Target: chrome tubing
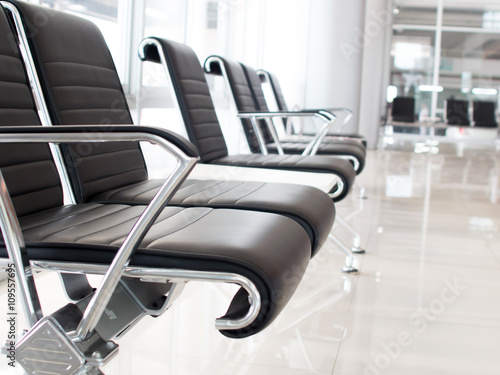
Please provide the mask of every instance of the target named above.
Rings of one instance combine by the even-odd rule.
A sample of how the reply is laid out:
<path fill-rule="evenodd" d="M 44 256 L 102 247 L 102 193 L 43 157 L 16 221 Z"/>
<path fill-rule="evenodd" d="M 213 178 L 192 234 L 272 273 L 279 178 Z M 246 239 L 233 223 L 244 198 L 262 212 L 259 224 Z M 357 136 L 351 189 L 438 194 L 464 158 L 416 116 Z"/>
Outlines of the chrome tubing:
<path fill-rule="evenodd" d="M 35 134 L 31 133 L 21 134 L 0 134 L 0 142 L 13 143 L 28 142 L 39 143 L 58 142 L 70 143 L 86 141 L 99 142 L 122 141 L 146 141 L 157 144 L 174 156 L 177 160 L 177 164 L 174 170 L 160 188 L 128 234 L 108 269 L 98 289 L 90 301 L 76 330 L 76 341 L 84 341 L 95 328 L 121 277 L 133 253 L 163 208 L 174 194 L 178 186 L 187 176 L 197 162 L 197 158 L 189 157 L 176 147 L 161 137 L 153 134 L 143 133 L 103 133 L 94 132 L 90 133 L 77 133 L 73 134 L 63 133 Z"/>
<path fill-rule="evenodd" d="M 333 192 L 328 194 L 330 198 L 335 198 L 339 196 L 343 191 L 345 187 L 344 183 L 340 178 L 339 181 L 337 183 L 337 189 Z"/>
<path fill-rule="evenodd" d="M 162 282 L 166 281 L 178 284 L 184 283 L 190 281 L 205 281 L 237 284 L 245 289 L 249 295 L 249 302 L 251 306 L 248 312 L 244 317 L 237 319 L 217 319 L 215 324 L 217 329 L 222 330 L 231 330 L 240 329 L 246 327 L 254 321 L 257 317 L 262 305 L 261 297 L 255 285 L 248 279 L 240 275 L 231 273 L 200 271 L 169 269 L 160 269 L 131 266 L 127 266 L 123 272 L 123 276 L 144 279 L 149 281 Z M 37 269 L 48 270 L 67 273 L 84 274 L 90 273 L 100 275 L 105 274 L 108 267 L 104 265 L 96 264 L 85 264 L 64 262 L 44 261 L 32 261 L 32 268 Z"/>
<path fill-rule="evenodd" d="M 210 67 L 213 62 L 218 65 L 220 69 L 223 78 L 226 84 L 226 86 L 229 90 L 234 102 L 236 95 L 232 89 L 231 85 L 229 84 L 229 80 L 226 68 L 224 62 L 220 57 L 216 56 L 210 56 L 205 62 L 204 67 L 205 73 L 206 71 L 209 75 L 211 71 Z M 261 118 L 254 117 L 250 116 L 246 118 L 250 119 L 252 127 L 256 135 L 260 150 L 263 155 L 268 155 L 268 151 L 263 137 L 262 132 L 256 121 Z M 282 150 L 281 145 L 278 146 Z M 271 132 L 274 139 L 274 134 Z M 278 140 L 276 136 L 275 141 Z M 279 145 L 279 139 L 277 143 Z M 269 127 L 269 124 L 266 125 Z"/>
<path fill-rule="evenodd" d="M 23 251 L 25 248 L 25 244 L 21 229 L 2 173 L 0 172 L 0 225 L 8 255 L 15 267 L 15 273 L 18 283 L 21 288 L 20 297 L 22 306 L 28 323 L 30 327 L 34 326 L 42 316 L 40 303 L 33 277 L 29 264 L 25 267 L 23 259 Z M 10 268 L 8 264 L 6 266 Z"/>
<path fill-rule="evenodd" d="M 273 119 L 265 119 L 266 125 L 268 128 L 270 132 L 274 142 L 276 145 L 277 151 L 279 155 L 284 155 L 284 152 L 278 135 L 277 130 L 272 120 Z"/>
<path fill-rule="evenodd" d="M 0 4 L 11 13 L 19 43 L 19 47 L 28 77 L 31 90 L 42 126 L 53 126 L 44 96 L 41 84 L 36 71 L 36 66 L 33 60 L 31 50 L 23 25 L 22 19 L 18 9 L 11 3 L 0 1 Z M 68 199 L 70 204 L 75 204 L 76 200 L 74 195 L 69 176 L 59 145 L 49 144 L 50 149 L 58 172 L 60 176 L 64 192 Z"/>

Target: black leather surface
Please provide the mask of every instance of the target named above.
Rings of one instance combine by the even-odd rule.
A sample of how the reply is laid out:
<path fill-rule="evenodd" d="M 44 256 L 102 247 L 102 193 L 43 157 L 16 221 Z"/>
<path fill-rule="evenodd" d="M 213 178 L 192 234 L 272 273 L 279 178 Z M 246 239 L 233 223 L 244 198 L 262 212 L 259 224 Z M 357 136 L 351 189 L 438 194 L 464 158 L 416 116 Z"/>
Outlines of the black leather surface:
<path fill-rule="evenodd" d="M 327 195 L 317 189 L 308 186 L 259 182 L 200 180 L 187 179 L 182 185 L 171 200 L 169 205 L 188 207 L 197 207 L 232 208 L 256 211 L 277 213 L 292 218 L 304 228 L 310 237 L 312 246 L 311 256 L 315 255 L 325 242 L 332 227 L 335 216 L 335 208 L 333 203 Z M 150 180 L 102 193 L 94 198 L 95 202 L 109 203 L 142 204 L 149 203 L 163 181 L 157 180 Z"/>
<path fill-rule="evenodd" d="M 291 297 L 304 273 L 311 255 L 311 240 L 296 220 L 277 214 L 245 210 L 202 208 L 166 207 L 146 235 L 129 264 L 145 267 L 158 267 L 235 273 L 249 278 L 258 288 L 263 303 L 256 321 L 244 329 L 222 332 L 229 337 L 244 337 L 257 333 L 273 321 Z M 24 212 L 19 219 L 26 244 L 27 255 L 30 260 L 50 260 L 92 263 L 110 263 L 119 247 L 145 208 L 142 204 L 134 206 L 127 205 L 86 203 L 62 207 L 62 200 L 52 207 L 44 210 L 39 205 L 36 213 Z M 45 149 L 40 155 L 29 147 L 15 155 L 1 149 L 1 160 L 19 164 L 28 164 L 41 160 L 53 164 Z M 44 181 L 43 168 L 28 175 L 16 166 L 9 179 L 9 184 L 30 194 L 33 183 L 29 177 Z M 230 315 L 243 313 L 247 307 L 243 302 L 246 294 L 238 291 L 229 309 Z M 42 128 L 34 127 L 28 131 L 49 132 L 72 131 L 79 132 L 89 128 L 77 127 Z M 263 186 L 237 193 L 237 201 L 257 190 Z M 96 166 L 87 171 L 90 175 L 101 167 L 97 158 L 92 161 Z M 24 116 L 26 109 L 34 110 L 31 102 L 21 107 Z M 7 257 L 5 248 L 0 248 L 0 257 Z M 178 143 L 191 152 L 189 144 Z M 24 89 L 27 83 L 21 80 L 18 84 Z M 2 165 L 2 171 L 7 171 L 10 165 Z M 11 125 L 10 115 L 6 115 L 6 122 Z M 92 156 L 105 154 L 102 149 Z M 20 91 L 21 103 L 25 95 Z M 114 148 L 113 152 L 121 152 L 120 148 Z M 117 127 L 123 130 L 131 130 L 126 127 Z M 59 188 L 58 197 L 63 198 Z M 185 195 L 178 199 L 188 199 Z M 13 130 L 7 127 L 3 131 Z M 92 131 L 99 128 L 90 127 Z"/>
<path fill-rule="evenodd" d="M 305 189 L 301 186 L 265 184 L 265 188 L 257 189 L 251 192 L 240 187 L 236 190 L 231 182 L 218 182 L 217 188 L 224 192 L 231 191 L 231 193 L 218 196 L 216 203 L 213 198 L 217 192 L 213 189 L 207 191 L 199 184 L 190 184 L 188 180 L 183 186 L 190 186 L 190 194 L 196 197 L 197 206 L 249 208 L 268 212 L 272 211 L 293 217 L 306 229 L 310 236 L 314 254 L 323 244 L 331 228 L 335 213 L 333 205 L 325 202 L 326 196 L 310 192 L 311 188 Z M 130 184 L 126 178 L 120 179 L 119 172 L 122 164 L 131 163 L 127 157 L 122 157 L 117 153 L 105 154 L 106 163 L 102 165 L 103 159 L 94 155 L 86 158 L 85 163 L 77 165 L 76 175 L 80 183 L 87 181 L 85 186 L 95 194 L 85 196 L 87 201 L 133 204 L 147 204 L 164 180 L 142 180 Z M 203 72 L 199 62 L 190 49 L 185 50 L 182 45 L 175 43 L 164 43 L 165 48 L 178 48 L 183 52 L 169 59 L 177 71 L 185 72 L 183 78 L 176 81 L 185 93 L 184 98 L 188 120 L 195 123 L 194 139 L 206 151 L 210 148 L 209 143 L 213 141 L 216 145 L 214 151 L 219 143 L 223 143 L 222 154 L 226 155 L 227 151 L 217 120 Z M 90 28 L 90 34 L 83 39 L 93 39 L 94 53 L 100 54 L 99 50 L 104 50 L 103 57 L 108 56 L 106 45 L 94 29 Z M 74 80 L 64 74 L 62 78 L 41 72 L 44 76 L 43 82 L 52 86 L 66 86 L 64 80 Z M 38 31 L 38 36 L 32 43 L 42 49 L 38 42 L 47 38 L 46 34 L 51 35 L 54 31 L 48 26 Z M 194 155 L 195 151 L 178 137 L 171 135 L 172 140 L 187 153 Z M 193 198 L 188 200 L 174 198 L 171 204 L 193 205 Z M 80 59 L 85 62 L 81 55 L 76 54 L 70 56 L 74 64 L 79 65 Z M 117 76 L 104 77 L 99 75 L 93 79 L 117 80 Z M 101 128 L 107 131 L 120 130 L 117 128 L 109 125 Z M 216 150 L 215 154 L 204 154 L 205 160 L 221 153 Z M 319 201 L 323 209 L 315 212 L 309 208 L 318 206 Z M 104 177 L 102 169 L 107 169 L 111 183 Z M 270 194 L 275 198 L 271 203 L 266 194 Z M 192 189 L 199 185 L 201 190 L 196 192 Z M 57 131 L 62 127 L 57 127 L 46 131 Z M 66 21 L 62 26 L 72 29 Z M 127 128 L 120 126 L 121 130 L 132 130 L 133 128 Z M 142 157 L 136 155 L 140 160 L 132 165 L 142 162 Z M 85 112 L 93 112 L 93 108 L 87 108 Z M 116 81 L 114 85 L 119 88 L 120 82 Z M 57 112 L 57 102 L 52 109 Z M 221 139 L 215 141 L 211 134 Z M 107 189 L 100 186 L 105 182 Z M 89 145 L 82 145 L 84 151 Z M 255 185 L 249 184 L 242 184 L 246 187 Z M 137 131 L 141 131 L 141 127 L 137 127 Z M 112 182 L 114 187 L 108 188 Z M 84 128 L 78 127 L 78 132 Z M 192 68 L 189 64 L 196 64 Z M 54 46 L 45 46 L 46 49 Z M 156 132 L 163 133 L 162 129 Z M 54 26 L 60 26 L 58 22 Z M 95 95 L 101 95 L 97 91 Z M 287 199 L 293 196 L 293 200 Z M 80 27 L 80 23 L 75 24 Z"/>
<path fill-rule="evenodd" d="M 346 160 L 337 158 L 333 156 L 326 156 L 322 155 L 318 156 L 284 155 L 271 155 L 252 154 L 250 155 L 230 155 L 216 160 L 212 162 L 214 164 L 247 167 L 265 168 L 306 172 L 329 173 L 336 175 L 342 180 L 345 186 L 344 192 L 334 199 L 334 201 L 340 201 L 348 194 L 354 182 L 355 177 L 355 173 L 351 163 Z"/>
<path fill-rule="evenodd" d="M 175 91 L 184 122 L 190 126 L 186 126 L 190 140 L 196 145 L 200 152 L 202 162 L 208 163 L 212 160 L 229 154 L 226 145 L 216 114 L 205 77 L 198 59 L 193 50 L 185 45 L 159 38 L 154 38 L 163 48 L 169 69 L 171 81 Z M 152 46 L 147 56 L 154 59 L 151 53 L 157 52 L 156 46 Z"/>
<path fill-rule="evenodd" d="M 32 49 L 38 58 L 35 59 L 46 98 L 51 102 L 51 116 L 54 124 L 71 125 L 100 124 L 132 124 L 126 100 L 111 56 L 100 31 L 93 23 L 73 15 L 19 1 L 12 1 L 19 10 L 24 20 Z M 126 184 L 138 182 L 147 179 L 147 173 L 141 150 L 137 142 L 108 144 L 100 143 L 70 146 L 68 153 L 76 170 L 70 170 L 74 188 L 80 201 L 85 201 L 100 192 Z M 41 18 L 48 22 L 39 22 Z M 118 158 L 121 162 L 115 163 Z"/>
<path fill-rule="evenodd" d="M 360 149 L 362 145 L 347 145 L 340 142 L 334 142 L 330 140 L 327 144 L 322 144 L 317 154 L 322 155 L 348 155 L 356 158 L 359 163 L 359 169 L 356 171 L 358 175 L 364 169 L 366 152 Z M 260 78 L 254 68 L 240 62 L 246 77 L 249 87 L 255 102 L 255 109 L 261 111 L 269 111 L 265 98 Z M 285 139 L 281 141 L 283 150 L 285 154 L 301 154 L 306 148 L 302 142 L 290 142 Z M 262 124 L 261 128 L 265 138 L 268 151 L 275 153 L 278 151 L 272 139 L 272 137 L 266 125 Z"/>
<path fill-rule="evenodd" d="M 0 144 L 0 166 L 18 216 L 57 206 L 62 204 L 62 192 L 57 171 L 54 165 L 49 148 L 46 144 L 33 145 L 21 144 Z M 31 124 L 40 124 L 18 51 L 16 43 L 10 30 L 5 12 L 1 7 L 0 12 L 0 71 L 0 127 Z M 26 178 L 30 180 L 29 186 L 25 182 Z"/>
<path fill-rule="evenodd" d="M 199 155 L 198 151 L 194 145 L 179 135 L 169 130 L 153 127 L 129 125 L 109 125 L 105 127 L 93 125 L 74 125 L 70 126 L 44 127 L 37 126 L 7 127 L 0 128 L 0 132 L 7 133 L 30 133 L 49 134 L 53 133 L 78 134 L 93 133 L 98 134 L 98 140 L 100 133 L 116 134 L 125 133 L 130 133 L 137 134 L 137 138 L 141 136 L 139 133 L 157 136 L 180 149 L 187 156 L 197 158 Z M 90 143 L 98 143 L 97 142 L 88 142 Z"/>
<path fill-rule="evenodd" d="M 358 149 L 354 152 L 360 152 L 366 159 L 366 147 L 360 138 L 354 137 L 345 137 L 341 135 L 337 136 L 327 136 L 322 140 L 322 145 L 328 145 L 332 144 L 337 145 L 348 145 L 351 147 L 355 147 Z M 281 138 L 284 142 L 289 143 L 304 143 L 308 144 L 314 137 L 307 135 L 286 135 Z"/>
<path fill-rule="evenodd" d="M 277 77 L 274 73 L 268 72 L 268 76 L 270 80 L 271 87 L 279 110 L 284 111 L 288 111 L 288 109 L 281 86 Z M 342 132 L 337 135 L 350 138 L 360 139 L 365 148 L 367 144 L 365 137 L 357 133 L 344 133 Z M 326 138 L 322 141 L 326 143 L 331 142 L 338 142 L 338 140 L 332 139 L 329 140 L 327 136 Z M 329 110 L 328 107 L 324 109 Z"/>
<path fill-rule="evenodd" d="M 246 79 L 244 71 L 240 64 L 234 61 L 219 56 L 215 56 L 223 61 L 227 76 L 235 103 L 236 107 L 239 112 L 255 112 L 256 108 L 254 100 Z M 254 153 L 261 153 L 258 141 L 251 123 L 249 119 L 242 118 L 241 121 L 243 128 L 250 150 Z M 215 63 L 210 67 L 210 72 L 216 72 L 222 68 L 217 66 Z M 262 135 L 267 136 L 266 141 L 270 141 L 267 131 Z M 205 65 L 205 71 L 207 71 L 207 66 Z M 211 56 L 210 56 L 205 60 L 209 60 Z"/>
<path fill-rule="evenodd" d="M 142 242 L 130 264 L 146 267 L 159 267 L 237 273 L 249 278 L 256 284 L 263 299 L 263 304 L 258 320 L 250 327 L 241 330 L 223 332 L 230 337 L 244 337 L 259 332 L 275 318 L 286 304 L 303 276 L 310 257 L 310 241 L 306 234 L 296 222 L 283 216 L 266 213 L 223 209 L 166 207 Z M 27 245 L 29 259 L 98 263 L 109 263 L 128 232 L 144 209 L 144 206 L 81 204 L 63 207 L 20 218 L 20 222 Z M 5 249 L 0 249 L 0 256 L 6 257 Z"/>
<path fill-rule="evenodd" d="M 359 167 L 355 174 L 361 173 L 364 168 L 366 156 L 365 152 L 361 148 L 356 145 L 348 144 L 341 143 L 322 143 L 318 149 L 317 155 L 347 155 L 355 157 L 359 163 Z M 300 142 L 284 142 L 280 144 L 285 154 L 302 154 L 308 143 Z M 275 143 L 270 143 L 265 145 L 270 153 L 278 153 L 277 147 Z"/>

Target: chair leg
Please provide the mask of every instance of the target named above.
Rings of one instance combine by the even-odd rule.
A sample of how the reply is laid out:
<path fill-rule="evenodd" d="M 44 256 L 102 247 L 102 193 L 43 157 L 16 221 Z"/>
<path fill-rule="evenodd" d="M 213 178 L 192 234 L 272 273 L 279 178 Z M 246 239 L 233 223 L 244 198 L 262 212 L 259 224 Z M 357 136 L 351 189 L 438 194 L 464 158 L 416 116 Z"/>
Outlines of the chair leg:
<path fill-rule="evenodd" d="M 358 268 L 357 270 L 353 265 L 354 261 L 354 255 L 352 251 L 348 248 L 332 234 L 329 234 L 329 239 L 337 245 L 346 255 L 346 262 L 344 267 L 342 267 L 342 272 L 347 273 L 353 273 L 358 272 Z"/>
<path fill-rule="evenodd" d="M 356 180 L 355 180 L 354 184 L 359 188 L 359 192 L 358 199 L 367 199 L 366 195 L 365 194 L 365 187 L 362 185 Z"/>
<path fill-rule="evenodd" d="M 360 247 L 361 243 L 361 237 L 358 232 L 357 232 L 343 219 L 338 215 L 337 216 L 335 220 L 335 221 L 344 228 L 351 233 L 354 237 L 353 243 L 353 247 L 351 249 L 352 252 L 356 254 L 361 254 L 365 253 L 365 250 Z"/>

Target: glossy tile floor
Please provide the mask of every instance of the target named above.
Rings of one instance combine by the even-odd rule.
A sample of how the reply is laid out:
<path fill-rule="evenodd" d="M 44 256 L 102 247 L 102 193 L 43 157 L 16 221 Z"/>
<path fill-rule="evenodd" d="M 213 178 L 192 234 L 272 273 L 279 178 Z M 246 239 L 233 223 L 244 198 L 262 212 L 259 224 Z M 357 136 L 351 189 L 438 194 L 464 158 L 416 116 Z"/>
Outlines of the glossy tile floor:
<path fill-rule="evenodd" d="M 183 295 L 165 315 L 157 319 L 146 318 L 120 341 L 120 355 L 102 370 L 107 375 L 184 374 L 251 375 L 329 374 L 342 375 L 443 375 L 500 374 L 500 207 L 497 201 L 499 186 L 499 154 L 490 147 L 486 150 L 462 147 L 458 151 L 454 145 L 401 143 L 391 145 L 390 149 L 369 152 L 367 167 L 358 180 L 366 187 L 367 200 L 356 200 L 356 193 L 337 205 L 338 210 L 362 235 L 367 254 L 356 257 L 360 271 L 359 275 L 345 275 L 339 272 L 345 257 L 329 242 L 313 260 L 299 289 L 277 321 L 262 333 L 244 340 L 228 340 L 214 329 L 213 320 L 224 313 L 232 287 L 199 283 L 188 284 Z M 56 275 L 40 273 L 37 277 L 43 297 L 50 299 L 43 307 L 48 311 L 63 300 Z M 17 374 L 6 367 L 6 358 L 0 357 L 0 374 Z M 344 242 L 349 243 L 349 235 L 340 227 L 334 230 Z M 1 285 L 0 306 L 6 305 L 5 285 Z M 6 315 L 0 316 L 2 337 L 4 336 Z"/>

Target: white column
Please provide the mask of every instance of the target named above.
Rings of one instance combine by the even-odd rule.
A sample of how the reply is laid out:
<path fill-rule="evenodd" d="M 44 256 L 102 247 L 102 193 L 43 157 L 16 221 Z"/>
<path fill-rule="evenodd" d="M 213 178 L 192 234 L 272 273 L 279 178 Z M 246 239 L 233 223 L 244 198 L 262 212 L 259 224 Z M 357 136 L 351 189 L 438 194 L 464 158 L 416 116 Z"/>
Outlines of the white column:
<path fill-rule="evenodd" d="M 390 59 L 390 50 L 392 31 L 392 10 L 386 0 L 371 0 L 366 2 L 364 31 L 365 37 L 364 41 L 360 111 L 359 132 L 367 138 L 369 148 L 375 148 L 377 145 L 377 140 L 381 121 L 381 116 L 385 114 L 386 108 L 386 88 L 389 83 Z"/>
<path fill-rule="evenodd" d="M 309 18 L 309 44 L 306 81 L 303 107 L 307 108 L 334 107 L 347 107 L 353 111 L 353 117 L 345 130 L 351 132 L 358 132 L 361 85 L 362 59 L 363 53 L 365 0 L 351 0 L 347 1 L 335 0 L 315 0 L 310 2 L 311 8 Z"/>

